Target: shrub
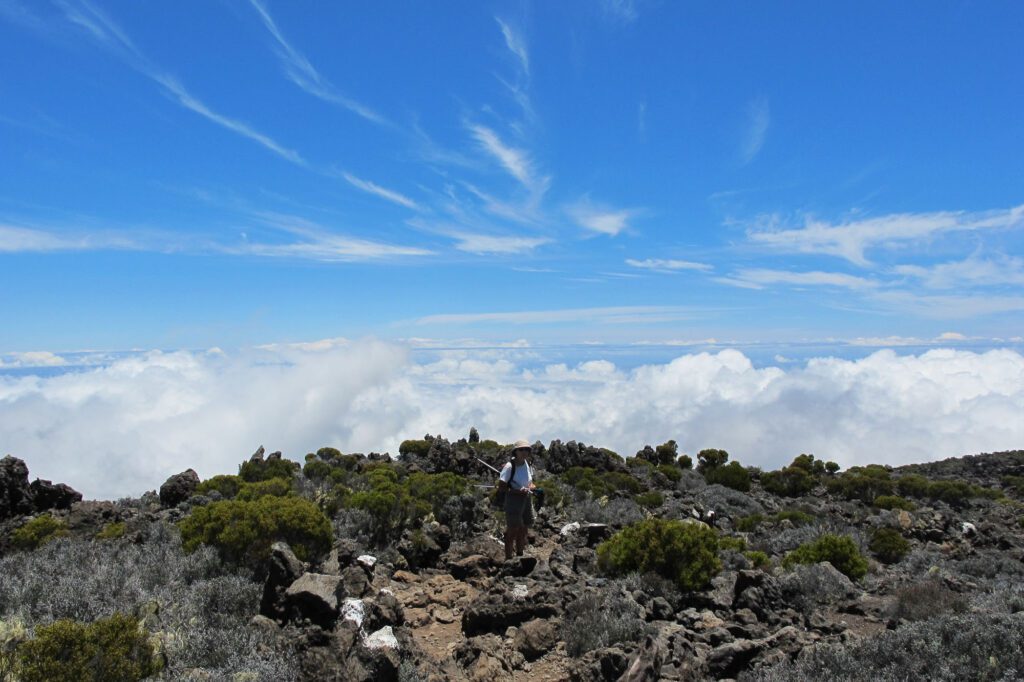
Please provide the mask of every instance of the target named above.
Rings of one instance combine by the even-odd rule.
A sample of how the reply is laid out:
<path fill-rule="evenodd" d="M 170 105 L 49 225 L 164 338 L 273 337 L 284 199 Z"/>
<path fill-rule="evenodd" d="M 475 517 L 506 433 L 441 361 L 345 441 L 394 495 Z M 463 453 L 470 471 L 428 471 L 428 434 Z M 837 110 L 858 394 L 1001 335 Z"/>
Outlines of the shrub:
<path fill-rule="evenodd" d="M 234 475 L 218 475 L 200 483 L 196 489 L 196 494 L 206 495 L 214 491 L 218 492 L 224 499 L 232 499 L 237 495 L 244 482 L 240 476 Z"/>
<path fill-rule="evenodd" d="M 449 472 L 444 472 L 436 474 L 429 474 L 416 472 L 410 475 L 405 482 L 411 496 L 429 504 L 436 517 L 442 505 L 450 498 L 460 495 L 467 489 L 468 483 L 462 476 Z"/>
<path fill-rule="evenodd" d="M 669 464 L 662 464 L 657 467 L 657 471 L 666 477 L 673 484 L 678 483 L 682 476 L 682 471 L 676 466 Z"/>
<path fill-rule="evenodd" d="M 777 471 L 767 473 L 761 476 L 761 482 L 766 491 L 776 495 L 791 497 L 797 497 L 807 494 L 814 488 L 816 481 L 807 469 L 793 465 Z"/>
<path fill-rule="evenodd" d="M 432 444 L 429 440 L 422 439 L 420 440 L 406 440 L 401 443 L 399 447 L 399 453 L 405 457 L 411 456 L 426 457 Z M 480 447 L 482 447 L 489 441 L 480 442 Z"/>
<path fill-rule="evenodd" d="M 657 491 L 651 491 L 637 495 L 634 499 L 635 499 L 638 504 L 648 509 L 655 509 L 661 506 L 664 502 L 664 498 L 663 494 Z"/>
<path fill-rule="evenodd" d="M 285 497 L 291 495 L 293 492 L 291 480 L 283 478 L 274 478 L 253 483 L 244 483 L 237 494 L 236 499 L 240 501 L 252 501 L 264 497 Z"/>
<path fill-rule="evenodd" d="M 49 625 L 36 628 L 36 637 L 18 647 L 18 674 L 21 682 L 133 682 L 157 673 L 161 666 L 145 633 L 139 631 L 139 622 L 133 617 L 116 613 L 110 617 L 86 624 L 68 620 L 59 620 Z"/>
<path fill-rule="evenodd" d="M 911 621 L 919 621 L 951 613 L 961 613 L 967 610 L 968 606 L 966 599 L 943 584 L 939 579 L 928 579 L 923 581 L 909 585 L 897 591 L 896 596 L 896 601 L 892 608 L 891 617 L 896 620 L 905 619 Z"/>
<path fill-rule="evenodd" d="M 126 531 L 126 526 L 125 522 L 113 522 L 107 524 L 96 534 L 95 539 L 100 540 L 113 540 L 122 538 Z"/>
<path fill-rule="evenodd" d="M 693 468 L 693 461 L 691 457 L 684 454 L 685 455 L 680 455 L 677 461 L 677 465 L 682 469 L 689 470 Z"/>
<path fill-rule="evenodd" d="M 307 462 L 303 467 L 303 473 L 306 478 L 317 481 L 322 480 L 330 476 L 332 469 L 331 465 L 325 461 L 314 459 Z"/>
<path fill-rule="evenodd" d="M 879 495 L 889 495 L 893 492 L 894 484 L 890 477 L 888 469 L 877 465 L 869 465 L 865 467 L 853 467 L 843 474 L 828 481 L 826 487 L 830 493 L 839 495 L 849 500 L 858 500 L 870 505 Z"/>
<path fill-rule="evenodd" d="M 916 474 L 909 474 L 900 477 L 896 481 L 896 489 L 900 495 L 921 498 L 926 498 L 928 494 L 928 489 L 931 482 L 923 476 Z"/>
<path fill-rule="evenodd" d="M 571 656 L 576 657 L 593 650 L 637 641 L 644 635 L 645 625 L 643 609 L 634 601 L 617 590 L 609 594 L 587 593 L 566 606 L 563 635 L 567 652 Z"/>
<path fill-rule="evenodd" d="M 867 562 L 860 553 L 852 537 L 826 534 L 812 542 L 806 543 L 786 555 L 783 561 L 783 567 L 788 568 L 796 564 L 808 564 L 824 562 L 828 562 L 852 580 L 859 580 L 867 573 Z"/>
<path fill-rule="evenodd" d="M 299 467 L 298 463 L 282 458 L 276 458 L 264 460 L 265 461 L 251 460 L 242 463 L 239 467 L 239 476 L 245 481 L 249 483 L 269 480 L 275 478 L 291 479 Z"/>
<path fill-rule="evenodd" d="M 468 484 L 464 478 L 448 471 L 438 474 L 414 473 L 399 483 L 397 472 L 391 467 L 384 466 L 371 468 L 366 476 L 369 489 L 346 495 L 344 499 L 345 506 L 366 511 L 371 517 L 373 540 L 380 545 L 406 528 L 414 524 L 431 512 L 438 517 L 444 504 L 452 497 L 460 495 L 466 490 Z"/>
<path fill-rule="evenodd" d="M 537 487 L 544 490 L 545 498 L 545 506 L 554 509 L 558 509 L 564 506 L 569 501 L 569 497 L 559 482 L 554 479 L 547 478 L 543 479 L 538 479 L 535 483 Z"/>
<path fill-rule="evenodd" d="M 719 484 L 732 489 L 742 492 L 746 492 L 750 490 L 751 485 L 750 476 L 746 469 L 737 462 L 732 462 L 727 465 L 705 469 L 704 474 L 705 480 L 710 484 Z"/>
<path fill-rule="evenodd" d="M 880 495 L 874 499 L 873 505 L 877 508 L 889 510 L 901 510 L 912 511 L 917 508 L 914 503 L 902 497 L 895 495 Z"/>
<path fill-rule="evenodd" d="M 49 514 L 43 514 L 30 520 L 14 531 L 11 536 L 12 545 L 17 549 L 28 550 L 33 550 L 54 539 L 68 534 L 67 527 L 65 523 Z"/>
<path fill-rule="evenodd" d="M 342 453 L 337 449 L 332 447 L 322 447 L 316 451 L 316 457 L 325 462 L 335 462 L 339 460 L 343 457 Z"/>
<path fill-rule="evenodd" d="M 314 503 L 297 497 L 282 497 L 266 496 L 251 501 L 231 500 L 214 502 L 196 509 L 179 523 L 184 550 L 192 552 L 202 543 L 214 547 L 225 561 L 258 569 L 269 555 L 271 545 L 276 541 L 286 541 L 301 560 L 310 560 L 326 552 L 332 543 L 331 523 Z"/>
<path fill-rule="evenodd" d="M 833 461 L 827 461 L 825 464 L 825 469 L 827 474 L 833 475 L 837 473 L 840 468 L 839 464 Z"/>
<path fill-rule="evenodd" d="M 798 510 L 782 510 L 773 515 L 773 520 L 777 522 L 788 521 L 796 526 L 810 525 L 815 522 L 815 517 L 805 512 Z"/>
<path fill-rule="evenodd" d="M 744 552 L 744 555 L 756 569 L 766 569 L 770 564 L 770 557 L 763 551 L 752 550 Z"/>
<path fill-rule="evenodd" d="M 738 518 L 735 525 L 737 531 L 744 532 L 752 532 L 763 522 L 765 517 L 759 513 L 749 515 Z"/>
<path fill-rule="evenodd" d="M 719 549 L 723 551 L 732 551 L 741 552 L 746 549 L 746 541 L 741 537 L 722 536 L 724 537 L 719 537 Z"/>
<path fill-rule="evenodd" d="M 703 525 L 655 518 L 650 518 L 627 527 L 599 545 L 597 550 L 599 566 L 608 573 L 619 575 L 635 572 L 652 572 L 674 581 L 684 590 L 696 590 L 705 587 L 721 568 L 721 563 L 717 557 L 718 537 L 715 531 Z"/>
<path fill-rule="evenodd" d="M 714 468 L 724 465 L 729 460 L 729 455 L 725 450 L 717 449 L 704 449 L 697 453 L 698 461 L 698 470 L 702 472 Z"/>
<path fill-rule="evenodd" d="M 879 528 L 874 531 L 868 549 L 882 562 L 888 564 L 897 563 L 904 558 L 909 551 L 910 544 L 899 532 L 891 528 Z"/>
<path fill-rule="evenodd" d="M 657 464 L 665 465 L 672 464 L 676 459 L 678 455 L 678 447 L 676 441 L 669 439 L 666 443 L 656 446 L 655 449 Z"/>
<path fill-rule="evenodd" d="M 606 496 L 618 491 L 634 494 L 644 491 L 644 485 L 632 475 L 622 472 L 604 472 L 598 473 L 595 469 L 588 467 L 573 467 L 560 475 L 561 479 L 581 492 L 597 497 Z M 643 461 L 631 457 L 630 462 Z"/>

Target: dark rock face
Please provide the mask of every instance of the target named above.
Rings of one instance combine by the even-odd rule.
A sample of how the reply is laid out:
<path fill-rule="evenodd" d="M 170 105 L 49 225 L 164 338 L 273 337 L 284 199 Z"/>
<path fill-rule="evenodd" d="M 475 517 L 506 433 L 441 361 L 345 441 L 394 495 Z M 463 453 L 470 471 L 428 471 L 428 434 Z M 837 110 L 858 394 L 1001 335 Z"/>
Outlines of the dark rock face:
<path fill-rule="evenodd" d="M 24 461 L 9 455 L 0 460 L 0 521 L 17 515 L 32 513 L 34 506 L 32 500 L 32 494 L 28 480 L 28 468 Z"/>
<path fill-rule="evenodd" d="M 195 470 L 189 469 L 183 472 L 171 476 L 160 487 L 159 494 L 161 505 L 168 508 L 176 506 L 191 497 L 200 483 L 200 478 Z"/>
<path fill-rule="evenodd" d="M 288 614 L 291 620 L 307 620 L 325 629 L 331 628 L 339 616 L 339 595 L 341 588 L 341 577 L 322 574 L 305 573 L 293 582 L 284 592 Z"/>
<path fill-rule="evenodd" d="M 541 618 L 551 618 L 559 613 L 559 608 L 548 600 L 548 595 L 542 592 L 520 598 L 515 597 L 513 593 L 500 589 L 483 595 L 469 606 L 463 614 L 462 621 L 463 632 L 469 637 L 489 633 L 502 633 L 510 626 L 518 626 L 526 621 Z"/>
<path fill-rule="evenodd" d="M 549 620 L 538 619 L 526 622 L 519 629 L 515 637 L 514 644 L 515 648 L 522 653 L 526 660 L 533 661 L 548 652 L 558 642 L 558 632 L 556 626 Z"/>
<path fill-rule="evenodd" d="M 288 610 L 285 597 L 286 590 L 303 574 L 304 570 L 302 563 L 294 554 L 287 544 L 279 542 L 273 545 L 268 568 L 268 576 L 265 583 L 260 608 L 260 614 L 269 618 L 282 622 L 286 619 Z"/>
<path fill-rule="evenodd" d="M 435 567 L 441 556 L 451 545 L 451 533 L 447 527 L 436 522 L 424 523 L 420 529 L 406 530 L 403 534 L 398 550 L 406 560 L 412 569 L 428 568 Z"/>
<path fill-rule="evenodd" d="M 48 480 L 37 479 L 30 486 L 34 506 L 37 511 L 44 511 L 52 509 L 70 509 L 73 503 L 82 501 L 82 494 L 64 483 L 54 484 Z"/>
<path fill-rule="evenodd" d="M 564 444 L 559 440 L 553 440 L 542 458 L 547 471 L 554 474 L 562 473 L 576 466 L 593 468 L 599 471 L 626 471 L 624 462 L 606 450 L 573 441 Z"/>

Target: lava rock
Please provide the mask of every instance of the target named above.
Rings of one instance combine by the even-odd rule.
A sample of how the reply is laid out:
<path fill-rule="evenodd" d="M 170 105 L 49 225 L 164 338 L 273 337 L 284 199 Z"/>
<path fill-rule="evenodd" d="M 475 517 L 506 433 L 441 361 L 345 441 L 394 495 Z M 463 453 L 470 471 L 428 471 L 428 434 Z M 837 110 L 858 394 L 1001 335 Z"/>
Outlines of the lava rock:
<path fill-rule="evenodd" d="M 201 481 L 198 475 L 192 468 L 171 476 L 160 486 L 159 493 L 161 505 L 167 508 L 175 507 L 192 496 Z"/>
<path fill-rule="evenodd" d="M 30 486 L 34 506 L 36 511 L 41 512 L 53 509 L 68 510 L 74 503 L 82 501 L 83 495 L 64 483 L 54 484 L 50 481 L 37 478 Z"/>

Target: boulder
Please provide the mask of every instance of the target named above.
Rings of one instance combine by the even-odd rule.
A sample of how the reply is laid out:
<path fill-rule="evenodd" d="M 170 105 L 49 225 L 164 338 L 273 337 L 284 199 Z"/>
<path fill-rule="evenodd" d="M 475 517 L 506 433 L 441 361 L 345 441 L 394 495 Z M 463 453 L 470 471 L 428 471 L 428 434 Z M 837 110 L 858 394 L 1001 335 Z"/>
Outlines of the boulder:
<path fill-rule="evenodd" d="M 471 577 L 482 577 L 488 575 L 494 565 L 493 560 L 489 557 L 483 555 L 475 554 L 456 561 L 448 563 L 448 569 L 452 576 L 459 580 L 465 580 Z"/>
<path fill-rule="evenodd" d="M 532 661 L 544 655 L 557 643 L 560 636 L 556 627 L 550 620 L 536 619 L 522 624 L 516 633 L 514 640 L 514 646 L 528 661 Z"/>
<path fill-rule="evenodd" d="M 509 626 L 517 626 L 529 620 L 540 618 L 549 618 L 558 614 L 558 609 L 554 604 L 547 601 L 547 594 L 541 593 L 522 597 L 514 590 L 508 591 L 500 590 L 481 595 L 468 606 L 462 615 L 462 630 L 468 638 L 487 633 L 504 633 Z"/>
<path fill-rule="evenodd" d="M 192 468 L 185 471 L 171 476 L 160 486 L 159 493 L 161 505 L 166 508 L 176 507 L 180 503 L 192 496 L 201 481 L 198 475 Z"/>
<path fill-rule="evenodd" d="M 32 501 L 32 494 L 28 480 L 28 468 L 23 460 L 7 455 L 0 462 L 0 521 L 14 516 L 33 513 L 34 508 Z"/>
<path fill-rule="evenodd" d="M 265 583 L 260 608 L 260 614 L 282 622 L 287 618 L 287 606 L 285 598 L 285 591 L 305 572 L 302 563 L 294 554 L 288 545 L 282 542 L 272 544 L 271 556 L 268 567 L 268 576 Z"/>
<path fill-rule="evenodd" d="M 405 558 L 411 569 L 431 568 L 436 566 L 441 556 L 451 545 L 451 534 L 447 526 L 434 522 L 425 522 L 419 529 L 408 529 L 404 531 L 398 547 L 399 553 Z"/>
<path fill-rule="evenodd" d="M 49 480 L 36 479 L 30 486 L 34 506 L 36 511 L 41 512 L 53 509 L 68 510 L 75 502 L 79 502 L 83 500 L 83 495 L 64 483 L 54 484 Z"/>
<path fill-rule="evenodd" d="M 816 604 L 833 604 L 857 597 L 861 593 L 845 574 L 840 572 L 827 562 L 806 565 L 799 565 L 783 576 L 780 581 L 782 592 L 788 601 L 801 605 Z"/>
<path fill-rule="evenodd" d="M 331 628 L 339 617 L 339 594 L 342 578 L 323 574 L 305 573 L 293 582 L 285 591 L 285 598 L 290 618 L 295 621 L 305 619 L 325 629 Z"/>

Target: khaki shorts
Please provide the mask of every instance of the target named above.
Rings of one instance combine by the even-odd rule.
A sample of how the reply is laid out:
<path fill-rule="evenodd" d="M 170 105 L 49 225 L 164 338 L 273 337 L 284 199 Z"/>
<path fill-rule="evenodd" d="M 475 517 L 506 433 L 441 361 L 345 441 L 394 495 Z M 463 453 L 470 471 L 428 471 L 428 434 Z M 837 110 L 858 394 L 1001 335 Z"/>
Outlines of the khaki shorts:
<path fill-rule="evenodd" d="M 526 494 L 516 494 L 510 491 L 506 495 L 505 508 L 504 506 L 507 527 L 517 527 L 522 526 L 531 527 L 534 521 L 534 517 L 531 496 Z"/>

